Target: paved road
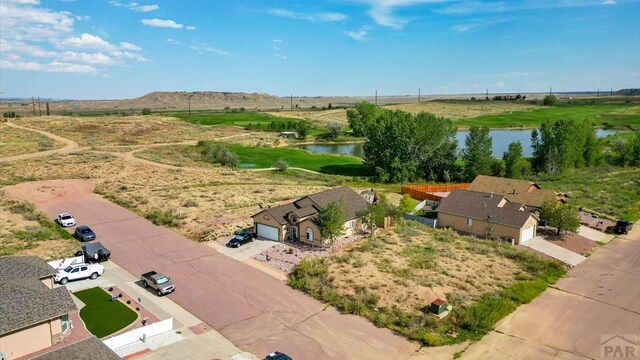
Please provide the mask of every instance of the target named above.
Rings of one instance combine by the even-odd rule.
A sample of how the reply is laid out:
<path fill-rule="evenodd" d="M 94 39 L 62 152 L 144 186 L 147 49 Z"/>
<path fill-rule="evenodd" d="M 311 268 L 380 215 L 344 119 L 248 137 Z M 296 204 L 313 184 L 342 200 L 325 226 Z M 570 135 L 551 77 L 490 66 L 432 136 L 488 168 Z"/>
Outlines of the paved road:
<path fill-rule="evenodd" d="M 569 271 L 568 275 L 529 304 L 521 306 L 512 314 L 497 324 L 496 330 L 468 349 L 464 354 L 465 359 L 601 359 L 600 352 L 601 336 L 608 334 L 635 334 L 640 340 L 640 221 L 629 235 L 616 238 L 596 252 L 586 261 Z M 640 355 L 640 343 L 638 345 L 636 354 Z"/>
<path fill-rule="evenodd" d="M 175 302 L 217 330 L 239 347 L 259 356 L 278 350 L 286 352 L 296 359 L 407 359 L 418 346 L 385 329 L 380 329 L 360 317 L 343 314 L 289 287 L 280 280 L 226 256 L 205 245 L 198 244 L 166 228 L 157 226 L 127 210 L 93 195 L 90 183 L 79 180 L 59 180 L 23 184 L 5 188 L 7 196 L 28 199 L 51 217 L 60 212 L 69 212 L 75 215 L 78 223 L 90 225 L 97 234 L 97 239 L 111 250 L 113 261 L 134 275 L 153 270 L 169 274 L 177 286 L 176 292 L 168 296 Z"/>
<path fill-rule="evenodd" d="M 525 246 L 563 262 L 572 267 L 582 263 L 586 258 L 586 257 L 564 248 L 549 242 L 539 237 L 535 237 L 519 244 Z"/>

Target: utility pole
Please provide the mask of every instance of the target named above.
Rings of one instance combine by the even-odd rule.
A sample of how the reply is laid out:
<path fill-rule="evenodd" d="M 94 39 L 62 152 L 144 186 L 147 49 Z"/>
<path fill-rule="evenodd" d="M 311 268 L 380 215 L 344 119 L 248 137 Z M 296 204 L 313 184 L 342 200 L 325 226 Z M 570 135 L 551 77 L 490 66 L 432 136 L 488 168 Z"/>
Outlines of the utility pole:
<path fill-rule="evenodd" d="M 613 96 L 613 88 L 611 88 L 610 96 Z"/>
<path fill-rule="evenodd" d="M 49 102 L 46 102 L 46 115 L 49 116 L 50 116 L 50 109 Z"/>
<path fill-rule="evenodd" d="M 191 115 L 190 98 L 191 100 L 192 96 L 194 96 L 194 94 L 190 94 L 188 97 L 188 114 Z"/>
<path fill-rule="evenodd" d="M 38 104 L 39 116 L 42 116 L 41 102 L 39 96 L 38 98 Z"/>
<path fill-rule="evenodd" d="M 377 88 L 375 91 L 375 104 L 377 107 Z"/>
<path fill-rule="evenodd" d="M 291 93 L 290 95 L 290 107 L 292 111 L 293 109 L 293 98 Z"/>
<path fill-rule="evenodd" d="M 550 87 L 550 90 L 549 95 L 552 95 L 552 87 Z"/>
<path fill-rule="evenodd" d="M 32 97 L 32 102 L 33 112 L 33 116 L 36 116 L 35 104 L 35 100 L 33 96 Z"/>
<path fill-rule="evenodd" d="M 421 98 L 421 90 L 419 87 L 418 97 L 418 101 L 420 104 Z"/>
<path fill-rule="evenodd" d="M 485 95 L 485 99 L 488 100 L 489 100 L 488 93 L 488 89 L 486 89 Z"/>
<path fill-rule="evenodd" d="M 597 90 L 597 97 L 599 97 L 599 87 Z"/>

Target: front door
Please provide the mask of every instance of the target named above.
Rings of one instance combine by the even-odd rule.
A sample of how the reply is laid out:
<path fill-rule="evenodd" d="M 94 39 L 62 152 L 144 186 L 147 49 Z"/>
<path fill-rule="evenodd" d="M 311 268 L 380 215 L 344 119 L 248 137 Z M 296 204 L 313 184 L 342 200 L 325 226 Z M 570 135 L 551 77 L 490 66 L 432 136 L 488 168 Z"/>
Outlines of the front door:
<path fill-rule="evenodd" d="M 299 240 L 298 227 L 296 226 L 292 226 L 292 240 Z"/>

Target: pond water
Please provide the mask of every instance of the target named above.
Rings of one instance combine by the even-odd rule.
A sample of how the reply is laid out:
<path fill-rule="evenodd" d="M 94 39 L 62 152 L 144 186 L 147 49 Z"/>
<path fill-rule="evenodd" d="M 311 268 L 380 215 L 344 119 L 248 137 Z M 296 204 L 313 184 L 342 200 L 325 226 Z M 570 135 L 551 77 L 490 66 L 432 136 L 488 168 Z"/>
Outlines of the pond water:
<path fill-rule="evenodd" d="M 490 136 L 492 137 L 493 149 L 493 153 L 494 157 L 501 158 L 504 152 L 508 150 L 508 146 L 511 142 L 520 141 L 523 145 L 523 155 L 528 157 L 532 155 L 531 140 L 531 129 L 521 130 L 490 130 Z M 303 149 L 315 153 L 328 154 L 349 155 L 359 157 L 364 157 L 363 143 L 353 143 L 349 144 L 312 144 L 298 146 Z M 470 131 L 458 131 L 456 136 L 458 143 L 458 148 L 463 150 L 466 137 Z M 615 134 L 617 130 L 605 129 L 597 129 L 595 134 L 599 137 L 604 137 Z"/>

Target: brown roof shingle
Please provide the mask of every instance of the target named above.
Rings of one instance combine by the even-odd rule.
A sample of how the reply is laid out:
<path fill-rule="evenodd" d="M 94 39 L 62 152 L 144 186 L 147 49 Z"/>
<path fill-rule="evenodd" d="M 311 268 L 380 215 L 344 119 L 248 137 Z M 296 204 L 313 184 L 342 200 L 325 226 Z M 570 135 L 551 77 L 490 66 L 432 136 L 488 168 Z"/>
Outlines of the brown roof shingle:
<path fill-rule="evenodd" d="M 512 227 L 521 228 L 533 214 L 527 211 L 521 211 L 515 210 L 513 205 L 503 206 L 499 206 L 503 200 L 510 201 L 503 196 L 474 191 L 456 189 L 451 192 L 450 195 L 443 199 L 436 211 L 448 214 L 480 220 L 487 221 Z"/>
<path fill-rule="evenodd" d="M 0 257 L 0 278 L 2 282 L 0 288 L 0 335 L 12 332 L 45 321 L 59 317 L 77 309 L 67 289 L 63 287 L 50 289 L 40 280 L 57 272 L 41 259 L 34 256 L 17 256 L 15 257 Z"/>
<path fill-rule="evenodd" d="M 535 207 L 541 207 L 544 202 L 548 200 L 557 200 L 557 194 L 549 190 L 543 190 L 535 183 L 525 180 L 514 179 L 482 175 L 478 175 L 470 185 L 467 190 L 504 195 L 511 201 Z"/>
<path fill-rule="evenodd" d="M 94 336 L 75 343 L 62 347 L 54 351 L 33 358 L 39 360 L 117 360 L 122 359 L 101 341 L 96 337 Z"/>

